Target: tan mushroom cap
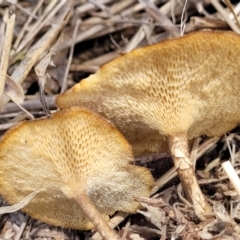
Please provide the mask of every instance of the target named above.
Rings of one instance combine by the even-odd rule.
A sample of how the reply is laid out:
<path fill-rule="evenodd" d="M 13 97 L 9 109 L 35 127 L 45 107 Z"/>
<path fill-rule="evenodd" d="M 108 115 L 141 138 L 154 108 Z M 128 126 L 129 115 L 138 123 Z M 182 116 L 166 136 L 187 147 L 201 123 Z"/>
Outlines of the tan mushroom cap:
<path fill-rule="evenodd" d="M 19 202 L 22 198 L 35 191 L 40 191 L 35 197 L 23 210 L 36 219 L 52 224 L 64 227 L 78 229 L 91 229 L 92 225 L 79 208 L 73 197 L 84 190 L 101 214 L 107 219 L 109 215 L 118 210 L 129 212 L 134 212 L 139 208 L 139 204 L 133 200 L 133 196 L 148 196 L 154 181 L 148 170 L 130 164 L 133 160 L 131 148 L 120 132 L 106 120 L 88 110 L 79 108 L 73 108 L 55 113 L 51 118 L 24 122 L 9 130 L 2 138 L 0 144 L 0 194 L 11 204 Z"/>
<path fill-rule="evenodd" d="M 219 136 L 235 127 L 240 120 L 240 69 L 238 65 L 240 53 L 240 36 L 232 32 L 210 31 L 200 31 L 176 39 L 166 40 L 157 44 L 138 49 L 124 55 L 106 64 L 96 73 L 83 80 L 65 93 L 58 97 L 56 103 L 59 108 L 67 108 L 75 105 L 87 107 L 99 113 L 112 121 L 119 129 L 133 146 L 134 153 L 138 155 L 144 152 L 161 151 L 167 149 L 167 143 L 164 136 L 174 135 L 183 132 L 188 132 L 189 139 L 205 134 L 209 136 Z"/>

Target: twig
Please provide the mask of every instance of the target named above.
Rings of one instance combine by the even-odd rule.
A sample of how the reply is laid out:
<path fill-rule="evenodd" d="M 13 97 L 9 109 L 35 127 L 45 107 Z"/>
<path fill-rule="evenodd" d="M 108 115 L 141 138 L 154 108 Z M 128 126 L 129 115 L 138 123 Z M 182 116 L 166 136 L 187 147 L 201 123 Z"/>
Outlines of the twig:
<path fill-rule="evenodd" d="M 184 22 L 184 17 L 186 10 L 186 8 L 188 0 L 185 0 L 184 6 L 182 11 L 181 18 L 181 24 L 180 31 L 180 35 L 183 36 L 185 30 L 185 26 L 186 26 Z"/>
<path fill-rule="evenodd" d="M 232 150 L 228 139 L 225 133 L 225 137 L 228 149 L 230 154 L 231 160 L 232 162 L 236 162 L 235 161 L 234 155 Z"/>
<path fill-rule="evenodd" d="M 27 225 L 27 224 L 29 217 L 27 217 L 26 216 L 25 221 L 23 221 L 19 229 L 19 230 L 15 236 L 14 240 L 20 240 L 23 233 Z"/>
<path fill-rule="evenodd" d="M 164 174 L 157 180 L 156 179 L 155 185 L 151 192 L 151 195 L 155 194 L 158 190 L 171 180 L 175 177 L 177 176 L 177 172 L 175 167 L 173 167 Z"/>
<path fill-rule="evenodd" d="M 229 13 L 225 10 L 219 2 L 218 0 L 210 0 L 210 1 L 212 4 L 224 19 L 228 24 L 232 30 L 239 34 L 240 34 L 240 30 L 234 22 L 228 17 Z"/>
<path fill-rule="evenodd" d="M 77 36 L 74 44 L 75 44 L 84 40 L 87 39 L 94 34 L 99 32 L 104 29 L 104 25 L 96 25 L 91 28 L 83 32 L 78 36 Z M 67 42 L 63 43 L 63 44 L 59 46 L 57 50 L 60 51 L 61 51 L 70 47 L 71 47 L 72 42 L 68 43 L 70 42 Z"/>
<path fill-rule="evenodd" d="M 55 1 L 51 1 L 46 9 L 46 10 L 43 14 L 38 20 L 32 27 L 33 30 L 31 31 L 25 36 L 24 41 L 25 42 L 22 42 L 16 51 L 16 53 L 20 52 L 35 36 L 44 25 L 45 27 L 45 24 L 49 23 L 51 18 L 63 7 L 66 2 L 66 0 L 61 0 L 59 4 L 57 0 L 53 0 Z M 58 3 L 58 4 L 56 7 L 55 5 Z"/>
<path fill-rule="evenodd" d="M 16 125 L 18 123 L 3 123 L 5 124 L 0 124 L 0 130 L 3 131 L 1 130 L 6 130 Z"/>
<path fill-rule="evenodd" d="M 43 4 L 44 0 L 39 0 L 41 1 L 38 1 L 32 12 L 32 15 L 30 15 L 25 23 L 21 29 L 20 33 L 19 33 L 15 42 L 13 46 L 14 50 L 15 49 L 19 46 L 19 44 L 23 37 L 29 25 L 33 18 L 33 15 L 35 15 L 42 4 Z"/>
<path fill-rule="evenodd" d="M 26 115 L 30 118 L 28 119 L 32 119 L 33 121 L 34 117 L 34 116 L 20 105 L 18 102 L 14 101 L 15 104 L 25 113 L 26 113 Z M 11 99 L 11 98 L 5 91 L 5 94 L 12 100 L 14 99 Z"/>
<path fill-rule="evenodd" d="M 200 137 L 196 137 L 198 138 L 194 139 L 194 141 L 190 156 L 190 158 L 193 163 L 194 170 L 195 170 L 197 158 L 197 155 L 200 141 Z"/>
<path fill-rule="evenodd" d="M 27 101 L 25 100 L 22 105 L 23 108 L 29 110 L 27 111 L 32 111 L 38 109 L 42 109 L 42 105 L 39 98 L 37 99 L 27 100 Z M 2 113 L 8 113 L 15 112 L 19 110 L 19 108 L 15 103 L 9 102 L 2 111 Z M 47 105 L 51 108 L 53 108 L 55 106 L 55 102 L 56 96 L 46 96 Z"/>
<path fill-rule="evenodd" d="M 64 75 L 64 76 L 61 89 L 60 93 L 64 93 L 62 92 L 66 91 L 67 87 L 67 77 L 69 73 L 69 71 L 71 64 L 73 56 L 74 50 L 75 41 L 81 20 L 78 19 L 76 22 L 75 27 L 73 33 L 72 40 L 72 44 L 70 48 L 70 51 L 68 60 Z"/>
<path fill-rule="evenodd" d="M 84 4 L 83 4 L 76 8 L 76 13 L 78 13 L 83 14 L 83 13 L 92 11 L 97 8 L 96 7 L 94 4 L 93 4 L 89 2 L 88 2 Z M 114 1 L 112 0 L 101 0 L 101 4 L 108 4 Z"/>
<path fill-rule="evenodd" d="M 171 22 L 169 18 L 165 17 L 167 16 L 165 15 L 149 0 L 137 0 L 145 6 L 145 10 L 157 21 L 162 24 L 162 28 L 168 32 L 174 37 L 180 36 L 179 35 L 179 31 L 177 27 Z"/>
<path fill-rule="evenodd" d="M 122 222 L 129 214 L 124 212 L 118 212 L 108 223 L 112 229 L 113 228 L 114 228 Z M 91 238 L 91 240 L 102 240 L 102 238 L 98 232 L 94 234 Z"/>
<path fill-rule="evenodd" d="M 128 221 L 125 226 L 124 229 L 123 235 L 122 236 L 122 240 L 126 240 L 127 235 L 129 230 L 129 226 L 130 228 L 131 223 L 132 222 Z"/>
<path fill-rule="evenodd" d="M 43 109 L 47 117 L 48 116 L 50 115 L 50 111 L 48 106 L 47 104 L 46 97 L 44 93 L 44 87 L 46 83 L 46 78 L 47 80 L 48 75 L 46 72 L 47 68 L 51 63 L 51 59 L 55 52 L 51 49 L 47 55 L 42 58 L 35 68 L 35 72 L 38 78 L 39 91 L 40 95 L 40 100 L 42 104 Z"/>
<path fill-rule="evenodd" d="M 225 3 L 232 13 L 236 21 L 236 23 L 240 31 L 240 24 L 235 12 L 232 6 L 230 1 L 229 0 L 225 0 Z"/>
<path fill-rule="evenodd" d="M 82 71 L 91 72 L 95 73 L 99 68 L 102 65 L 110 61 L 119 56 L 120 55 L 116 52 L 111 52 L 106 54 L 105 54 L 95 58 L 87 61 L 80 64 L 71 64 L 70 69 L 72 71 Z"/>
<path fill-rule="evenodd" d="M 101 36 L 102 32 L 104 32 L 104 34 L 108 34 L 105 31 L 106 26 L 105 25 L 101 25 L 100 26 L 102 18 L 91 18 L 86 20 L 80 25 L 83 26 L 86 24 L 93 24 L 95 25 L 91 28 L 88 26 L 85 27 L 76 38 L 75 44 L 83 41 L 88 39 L 95 38 L 99 36 Z M 114 22 L 118 21 L 122 21 L 125 17 L 132 16 L 133 14 L 143 10 L 144 8 L 143 4 L 138 3 L 126 9 L 120 13 L 116 15 L 113 16 L 110 21 Z M 71 46 L 71 42 L 70 41 L 66 41 L 60 45 L 58 49 L 58 51 L 66 49 L 70 47 Z M 160 8 L 161 14 L 165 14 L 169 7 L 171 6 L 167 3 Z M 159 0 L 155 0 L 154 2 L 159 2 Z M 129 25 L 130 24 L 126 25 L 129 26 Z"/>
<path fill-rule="evenodd" d="M 142 26 L 135 34 L 129 42 L 124 48 L 122 52 L 125 53 L 129 52 L 136 48 L 139 44 L 145 37 L 150 35 L 152 32 L 154 28 L 154 26 L 142 25 Z M 149 23 L 154 21 L 152 19 L 148 17 L 148 18 L 144 20 L 148 20 Z"/>
<path fill-rule="evenodd" d="M 37 13 L 35 12 L 36 13 L 32 12 L 31 12 L 27 9 L 21 6 L 20 4 L 16 3 L 15 6 L 20 10 L 30 16 L 32 17 L 30 18 L 38 19 L 38 18 L 35 14 Z"/>
<path fill-rule="evenodd" d="M 32 46 L 28 52 L 28 53 L 24 59 L 14 71 L 11 76 L 11 78 L 15 81 L 19 83 L 22 83 L 32 68 L 34 64 L 38 61 L 40 57 L 45 51 L 49 49 L 51 45 L 56 38 L 59 33 L 62 29 L 67 23 L 70 16 L 71 6 L 73 0 L 68 2 L 64 8 L 64 10 L 57 20 L 56 21 L 57 25 L 56 23 L 37 43 Z M 9 100 L 9 98 L 8 97 L 4 97 L 2 103 L 2 108 L 6 105 Z"/>
<path fill-rule="evenodd" d="M 222 163 L 222 166 L 229 179 L 232 184 L 234 188 L 240 197 L 240 180 L 237 174 L 230 161 L 225 161 L 227 162 Z"/>
<path fill-rule="evenodd" d="M 20 201 L 18 203 L 11 206 L 8 206 L 0 207 L 0 215 L 7 213 L 10 213 L 15 212 L 24 207 L 33 199 L 38 192 L 39 191 L 35 191 L 25 197 Z"/>

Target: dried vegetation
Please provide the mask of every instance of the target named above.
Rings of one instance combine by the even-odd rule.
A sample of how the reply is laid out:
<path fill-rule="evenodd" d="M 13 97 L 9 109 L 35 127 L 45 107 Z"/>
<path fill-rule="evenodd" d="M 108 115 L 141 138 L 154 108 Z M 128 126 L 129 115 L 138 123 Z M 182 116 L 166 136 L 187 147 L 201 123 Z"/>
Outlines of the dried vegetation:
<path fill-rule="evenodd" d="M 97 0 L 25 1 L 4 1 L 0 2 L 1 21 L 0 26 L 0 50 L 1 54 L 0 77 L 0 95 L 2 95 L 0 125 L 1 134 L 14 125 L 26 119 L 33 119 L 51 114 L 56 110 L 55 103 L 56 96 L 72 86 L 81 79 L 98 70 L 100 66 L 122 54 L 138 47 L 148 45 L 168 38 L 180 36 L 181 34 L 203 29 L 232 30 L 239 33 L 239 29 L 229 8 L 219 0 L 182 0 L 178 1 L 164 0 L 124 0 L 120 1 L 112 0 Z M 220 138 L 211 138 L 203 137 L 195 139 L 191 144 L 191 158 L 196 164 L 196 170 L 198 181 L 205 195 L 213 208 L 213 214 L 203 221 L 198 220 L 194 213 L 192 207 L 182 195 L 182 189 L 176 176 L 176 172 L 168 153 L 156 154 L 137 157 L 137 163 L 150 169 L 157 182 L 151 198 L 145 198 L 137 197 L 136 200 L 145 207 L 137 214 L 129 215 L 119 212 L 111 218 L 110 223 L 124 239 L 134 240 L 177 239 L 240 239 L 240 204 L 239 197 L 222 168 L 221 163 L 229 159 L 239 175 L 240 156 L 239 152 L 240 130 L 238 126 L 236 129 Z M 0 203 L 0 239 L 86 239 L 101 240 L 100 236 L 93 231 L 79 231 L 51 226 L 37 221 L 17 210 L 30 201 L 32 196 L 9 208 L 3 198 Z M 237 1 L 232 1 L 234 11 L 238 17 L 240 10 L 240 6 Z"/>

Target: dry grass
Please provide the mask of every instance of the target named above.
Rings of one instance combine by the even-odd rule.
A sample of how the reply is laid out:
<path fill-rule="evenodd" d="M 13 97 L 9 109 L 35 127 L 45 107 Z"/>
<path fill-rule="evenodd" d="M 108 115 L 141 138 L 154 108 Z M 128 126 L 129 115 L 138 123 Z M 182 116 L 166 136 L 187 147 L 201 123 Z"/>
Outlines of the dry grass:
<path fill-rule="evenodd" d="M 240 31 L 229 9 L 218 0 L 186 1 L 157 0 L 153 1 L 147 0 L 104 0 L 34 1 L 20 1 L 14 4 L 3 0 L 0 4 L 1 21 L 0 26 L 0 51 L 1 55 L 0 76 L 0 96 L 2 96 L 0 122 L 1 135 L 12 126 L 26 119 L 38 118 L 50 114 L 56 110 L 54 102 L 57 95 L 73 85 L 82 78 L 96 71 L 103 64 L 115 58 L 120 54 L 130 51 L 135 48 L 155 43 L 167 38 L 176 37 L 186 33 L 202 29 L 218 29 Z M 137 160 L 138 164 L 151 168 L 157 185 L 151 198 L 136 198 L 145 208 L 137 214 L 129 216 L 123 213 L 117 213 L 111 220 L 112 226 L 116 226 L 120 234 L 126 239 L 138 240 L 143 239 L 151 240 L 160 239 L 240 239 L 240 228 L 238 224 L 240 220 L 239 197 L 228 180 L 221 166 L 222 161 L 230 159 L 238 174 L 240 164 L 239 149 L 240 135 L 238 127 L 233 132 L 221 138 L 210 139 L 203 137 L 194 142 L 192 152 L 192 158 L 196 163 L 196 170 L 199 181 L 206 196 L 213 206 L 214 212 L 207 220 L 200 222 L 193 213 L 191 205 L 181 195 L 181 189 L 168 154 L 162 154 L 147 156 L 143 156 Z M 98 234 L 91 232 L 83 232 L 55 227 L 36 221 L 19 211 L 12 213 L 0 215 L 0 239 L 91 239 L 101 239 Z M 240 5 L 235 1 L 234 10 L 238 17 L 240 10 Z M 1 199 L 0 206 L 6 206 L 5 202 Z"/>

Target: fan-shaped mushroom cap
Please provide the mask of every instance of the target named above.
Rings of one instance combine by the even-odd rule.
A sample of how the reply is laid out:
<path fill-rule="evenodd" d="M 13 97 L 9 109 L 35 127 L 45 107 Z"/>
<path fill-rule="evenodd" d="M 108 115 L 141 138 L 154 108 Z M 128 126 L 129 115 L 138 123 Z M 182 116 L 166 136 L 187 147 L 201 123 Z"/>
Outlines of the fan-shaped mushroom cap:
<path fill-rule="evenodd" d="M 112 121 L 126 137 L 133 146 L 133 150 L 137 155 L 145 151 L 160 151 L 167 148 L 167 144 L 163 135 L 168 136 L 187 131 L 189 139 L 205 134 L 209 136 L 219 136 L 235 127 L 240 120 L 240 69 L 238 65 L 240 53 L 240 36 L 232 32 L 207 31 L 193 33 L 176 39 L 163 41 L 157 44 L 138 49 L 122 56 L 105 65 L 96 73 L 83 80 L 65 93 L 58 97 L 56 103 L 59 108 L 67 108 L 75 105 L 87 107 L 99 113 Z"/>
<path fill-rule="evenodd" d="M 132 198 L 137 195 L 148 196 L 154 181 L 148 170 L 130 164 L 133 159 L 130 146 L 118 130 L 104 119 L 88 110 L 79 108 L 74 108 L 57 112 L 50 119 L 43 119 L 21 123 L 7 132 L 3 137 L 0 143 L 0 193 L 11 204 L 15 203 L 34 191 L 40 191 L 36 196 L 23 210 L 33 217 L 51 224 L 78 229 L 89 229 L 93 226 L 82 213 L 73 198 L 84 190 L 102 215 L 106 218 L 118 210 L 133 212 L 137 210 L 139 206 Z"/>

